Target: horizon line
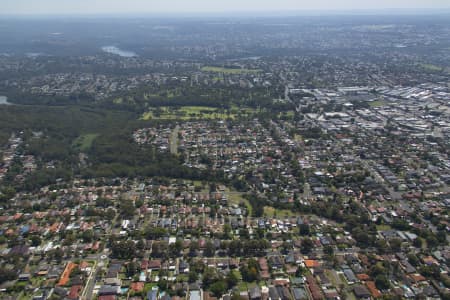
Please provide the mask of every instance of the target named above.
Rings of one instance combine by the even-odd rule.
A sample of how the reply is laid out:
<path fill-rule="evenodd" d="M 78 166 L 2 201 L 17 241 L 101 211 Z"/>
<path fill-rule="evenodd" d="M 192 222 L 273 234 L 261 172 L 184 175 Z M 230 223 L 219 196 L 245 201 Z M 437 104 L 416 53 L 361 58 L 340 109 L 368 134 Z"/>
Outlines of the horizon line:
<path fill-rule="evenodd" d="M 397 15 L 414 15 L 418 16 L 433 15 L 443 15 L 450 14 L 450 7 L 438 8 L 391 8 L 369 9 L 315 9 L 293 10 L 247 10 L 225 11 L 183 11 L 171 12 L 167 11 L 151 12 L 130 12 L 126 13 L 112 12 L 80 13 L 57 12 L 47 13 L 0 13 L 0 17 L 37 17 L 41 18 L 68 17 L 128 17 L 190 17 L 242 17 L 246 16 L 257 17 L 272 17 L 289 16 L 293 17 L 298 16 L 322 16 L 345 15 L 378 15 L 382 16 Z"/>

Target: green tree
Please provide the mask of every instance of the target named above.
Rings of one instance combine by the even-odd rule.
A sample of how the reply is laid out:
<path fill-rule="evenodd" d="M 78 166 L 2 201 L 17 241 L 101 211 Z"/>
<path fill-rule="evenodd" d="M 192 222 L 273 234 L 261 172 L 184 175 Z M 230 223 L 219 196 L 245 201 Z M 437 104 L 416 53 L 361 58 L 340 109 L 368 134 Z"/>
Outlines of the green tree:
<path fill-rule="evenodd" d="M 389 289 L 390 285 L 389 281 L 387 277 L 383 275 L 378 275 L 375 280 L 376 287 L 381 290 L 384 290 Z"/>
<path fill-rule="evenodd" d="M 7 269 L 3 267 L 0 267 L 0 284 L 1 284 L 7 281 L 13 280 L 17 278 L 17 272 L 16 272 L 13 270 Z"/>
<path fill-rule="evenodd" d="M 227 275 L 226 277 L 226 281 L 229 289 L 231 289 L 235 286 L 236 286 L 239 281 L 239 279 L 235 273 L 234 271 L 230 271 Z"/>
<path fill-rule="evenodd" d="M 310 234 L 310 226 L 306 224 L 301 224 L 299 227 L 299 231 L 300 235 L 307 236 L 311 235 Z"/>
<path fill-rule="evenodd" d="M 207 288 L 218 279 L 217 273 L 215 269 L 214 268 L 206 267 L 204 270 L 202 281 L 204 286 Z"/>
<path fill-rule="evenodd" d="M 328 245 L 324 247 L 324 253 L 331 256 L 332 255 L 334 254 L 334 250 L 332 246 Z"/>
<path fill-rule="evenodd" d="M 246 264 L 243 264 L 240 269 L 240 271 L 242 275 L 242 279 L 247 282 L 252 282 L 258 280 L 259 276 L 258 268 L 258 264 L 256 260 L 252 259 L 249 259 Z"/>
<path fill-rule="evenodd" d="M 94 237 L 94 233 L 92 229 L 88 229 L 90 230 L 85 230 L 81 235 L 82 239 L 84 243 L 88 243 L 92 242 Z"/>
<path fill-rule="evenodd" d="M 40 236 L 36 235 L 34 235 L 30 237 L 31 245 L 32 247 L 36 247 L 40 245 L 42 240 Z"/>
<path fill-rule="evenodd" d="M 211 283 L 210 290 L 213 294 L 215 297 L 219 298 L 226 292 L 227 288 L 227 284 L 224 280 L 220 280 L 216 282 L 212 284 Z"/>
<path fill-rule="evenodd" d="M 309 254 L 313 248 L 314 246 L 314 245 L 311 239 L 307 238 L 306 238 L 302 240 L 301 247 L 301 252 L 304 254 Z"/>
<path fill-rule="evenodd" d="M 421 237 L 417 237 L 417 238 L 413 240 L 413 246 L 417 248 L 422 248 L 423 243 L 423 239 Z"/>
<path fill-rule="evenodd" d="M 132 261 L 127 264 L 126 265 L 126 273 L 127 277 L 132 277 L 139 272 L 139 265 Z"/>
<path fill-rule="evenodd" d="M 210 241 L 207 241 L 205 245 L 204 255 L 207 257 L 211 257 L 214 256 L 215 252 L 215 248 L 214 244 Z"/>
<path fill-rule="evenodd" d="M 188 281 L 189 283 L 193 283 L 197 281 L 198 277 L 198 273 L 194 270 L 190 270 L 188 274 Z"/>

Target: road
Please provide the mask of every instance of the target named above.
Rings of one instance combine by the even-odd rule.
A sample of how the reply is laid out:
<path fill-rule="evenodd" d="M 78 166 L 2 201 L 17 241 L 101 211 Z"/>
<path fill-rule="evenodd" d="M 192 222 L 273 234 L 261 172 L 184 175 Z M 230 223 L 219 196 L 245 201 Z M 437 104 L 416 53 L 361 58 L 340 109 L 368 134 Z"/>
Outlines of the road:
<path fill-rule="evenodd" d="M 83 300 L 93 299 L 93 291 L 95 286 L 96 278 L 98 271 L 98 262 L 100 258 L 100 254 L 98 254 L 92 270 L 89 277 L 88 276 L 87 282 L 84 289 L 80 299 Z"/>
<path fill-rule="evenodd" d="M 88 300 L 93 299 L 93 293 L 95 286 L 97 276 L 98 272 L 98 268 L 106 264 L 108 255 L 109 253 L 103 251 L 99 253 L 87 256 L 87 260 L 94 261 L 94 265 L 92 269 L 91 273 L 87 280 L 85 287 L 79 300 Z M 117 216 L 111 221 L 111 226 L 104 236 L 109 237 L 111 233 L 115 223 L 117 220 Z"/>

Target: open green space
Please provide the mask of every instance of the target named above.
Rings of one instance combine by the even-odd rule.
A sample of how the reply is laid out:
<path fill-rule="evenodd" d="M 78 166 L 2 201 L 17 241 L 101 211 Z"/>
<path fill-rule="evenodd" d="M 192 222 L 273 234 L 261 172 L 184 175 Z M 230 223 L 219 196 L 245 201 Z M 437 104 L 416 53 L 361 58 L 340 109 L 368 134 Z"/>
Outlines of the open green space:
<path fill-rule="evenodd" d="M 98 137 L 98 134 L 84 134 L 80 136 L 73 142 L 73 147 L 82 151 L 86 151 L 90 149 L 94 140 Z"/>
<path fill-rule="evenodd" d="M 242 280 L 242 275 L 238 269 L 235 269 L 230 272 L 233 272 L 237 279 L 240 281 Z"/>
<path fill-rule="evenodd" d="M 326 270 L 325 273 L 326 276 L 331 282 L 334 287 L 340 287 L 341 283 L 342 285 L 343 283 L 336 272 L 337 271 L 331 270 Z"/>
<path fill-rule="evenodd" d="M 264 209 L 264 216 L 269 217 L 277 216 L 278 217 L 289 217 L 296 216 L 296 213 L 292 212 L 291 210 L 285 209 L 277 209 L 273 207 L 267 206 L 265 206 Z"/>
<path fill-rule="evenodd" d="M 164 107 L 154 108 L 147 112 L 142 115 L 141 119 L 146 120 L 193 120 L 197 119 L 210 120 L 217 120 L 234 119 L 240 115 L 248 115 L 255 111 L 249 108 L 239 109 L 235 108 L 227 109 L 221 109 L 212 107 L 202 106 L 185 106 L 183 107 Z"/>
<path fill-rule="evenodd" d="M 242 292 L 244 292 L 248 291 L 248 286 L 246 282 L 242 281 L 240 283 L 239 281 L 238 287 L 237 285 L 239 291 Z"/>
<path fill-rule="evenodd" d="M 384 231 L 391 230 L 391 226 L 389 225 L 376 225 L 377 230 L 380 231 Z"/>
<path fill-rule="evenodd" d="M 239 74 L 258 73 L 262 71 L 263 70 L 257 69 L 250 69 L 234 68 L 230 68 L 211 66 L 206 66 L 201 68 L 201 71 L 206 72 L 210 72 L 228 74 Z"/>
<path fill-rule="evenodd" d="M 302 135 L 298 134 L 295 134 L 294 136 L 294 140 L 297 142 L 302 142 L 303 140 L 303 139 Z"/>
<path fill-rule="evenodd" d="M 242 203 L 244 203 L 247 208 L 249 215 L 252 215 L 253 209 L 252 211 L 252 207 L 249 201 L 243 197 L 243 193 L 238 192 L 234 191 L 231 191 L 227 189 L 226 191 L 227 193 L 228 199 L 231 205 L 239 205 Z"/>
<path fill-rule="evenodd" d="M 369 105 L 372 107 L 381 107 L 386 105 L 388 103 L 385 101 L 381 100 L 377 100 L 375 101 L 369 102 Z"/>
<path fill-rule="evenodd" d="M 432 72 L 438 72 L 443 71 L 444 68 L 433 64 L 420 64 L 420 65 L 424 70 Z"/>
<path fill-rule="evenodd" d="M 295 115 L 295 111 L 291 110 L 289 111 L 281 112 L 278 114 L 278 118 L 288 118 L 292 119 Z"/>

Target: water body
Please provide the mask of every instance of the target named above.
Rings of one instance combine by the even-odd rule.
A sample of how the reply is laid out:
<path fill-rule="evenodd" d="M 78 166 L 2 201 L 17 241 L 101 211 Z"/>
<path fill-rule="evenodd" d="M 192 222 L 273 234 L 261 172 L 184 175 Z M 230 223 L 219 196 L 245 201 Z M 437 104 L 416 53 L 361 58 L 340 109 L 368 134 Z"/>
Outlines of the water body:
<path fill-rule="evenodd" d="M 107 53 L 118 55 L 122 57 L 136 57 L 137 55 L 135 52 L 123 50 L 114 46 L 104 46 L 103 48 L 102 46 L 102 51 L 106 52 Z"/>
<path fill-rule="evenodd" d="M 0 105 L 10 105 L 12 104 L 7 101 L 7 97 L 5 96 L 0 96 Z"/>

